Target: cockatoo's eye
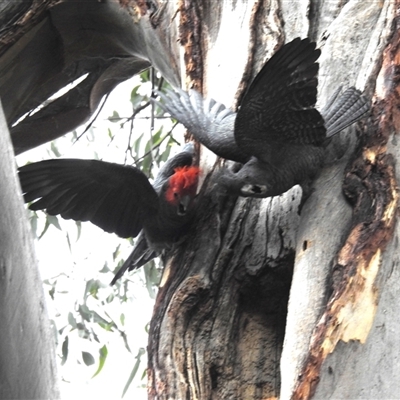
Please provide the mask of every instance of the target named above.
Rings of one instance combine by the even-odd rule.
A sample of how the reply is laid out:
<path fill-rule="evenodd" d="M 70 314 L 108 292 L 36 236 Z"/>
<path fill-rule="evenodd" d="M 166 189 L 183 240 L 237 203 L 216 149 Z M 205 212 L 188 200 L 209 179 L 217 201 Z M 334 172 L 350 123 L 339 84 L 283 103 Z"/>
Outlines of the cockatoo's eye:
<path fill-rule="evenodd" d="M 267 187 L 264 185 L 254 185 L 246 184 L 248 185 L 244 185 L 241 189 L 241 192 L 244 196 L 261 197 L 266 193 L 267 193 Z"/>

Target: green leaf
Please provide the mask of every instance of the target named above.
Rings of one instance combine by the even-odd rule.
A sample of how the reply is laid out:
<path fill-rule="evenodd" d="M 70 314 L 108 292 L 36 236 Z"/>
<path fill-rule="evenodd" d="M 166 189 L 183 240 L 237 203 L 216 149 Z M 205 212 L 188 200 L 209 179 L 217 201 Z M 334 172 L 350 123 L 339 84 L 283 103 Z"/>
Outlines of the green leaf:
<path fill-rule="evenodd" d="M 61 154 L 58 149 L 56 145 L 56 143 L 57 142 L 53 141 L 51 143 L 51 150 L 54 154 L 57 157 L 61 157 Z"/>
<path fill-rule="evenodd" d="M 93 322 L 100 324 L 102 324 L 111 326 L 115 326 L 114 322 L 112 321 L 108 321 L 99 315 L 97 312 L 93 311 L 92 312 Z"/>
<path fill-rule="evenodd" d="M 69 325 L 73 328 L 71 329 L 76 329 L 77 327 L 77 323 L 75 318 L 71 312 L 69 312 L 68 315 L 68 321 Z"/>
<path fill-rule="evenodd" d="M 54 301 L 55 287 L 54 285 L 49 291 L 50 292 L 48 292 L 52 300 Z"/>
<path fill-rule="evenodd" d="M 121 245 L 119 244 L 116 248 L 112 255 L 113 259 L 113 261 L 115 261 L 119 254 L 119 250 Z"/>
<path fill-rule="evenodd" d="M 106 302 L 109 303 L 110 303 L 114 300 L 115 296 L 112 292 L 106 299 Z"/>
<path fill-rule="evenodd" d="M 136 357 L 136 361 L 125 386 L 121 397 L 123 398 L 124 397 L 132 382 L 134 378 L 135 377 L 139 367 L 140 366 L 141 358 L 145 353 L 145 350 L 142 348 L 140 348 L 138 352 Z"/>
<path fill-rule="evenodd" d="M 37 238 L 37 227 L 38 217 L 36 212 L 32 212 L 29 219 L 31 226 L 31 230 L 34 236 L 34 238 Z"/>
<path fill-rule="evenodd" d="M 90 332 L 83 323 L 77 323 L 78 332 L 78 336 L 81 338 L 88 339 L 90 338 Z"/>
<path fill-rule="evenodd" d="M 133 99 L 137 96 L 139 95 L 137 93 L 138 91 L 141 86 L 142 85 L 138 85 L 134 87 L 131 92 L 130 100 L 132 101 L 132 99 Z"/>
<path fill-rule="evenodd" d="M 85 299 L 90 295 L 97 299 L 97 296 L 99 289 L 100 288 L 105 286 L 99 280 L 89 279 L 91 280 L 87 281 L 84 294 L 85 298 Z"/>
<path fill-rule="evenodd" d="M 131 353 L 131 350 L 129 345 L 128 342 L 127 336 L 125 332 L 121 331 L 120 332 L 120 333 L 124 341 L 125 346 L 127 350 Z"/>
<path fill-rule="evenodd" d="M 54 226 L 61 231 L 62 229 L 60 225 L 57 217 L 56 216 L 48 215 L 47 214 L 47 219 L 49 223 L 49 224 Z"/>
<path fill-rule="evenodd" d="M 82 226 L 81 221 L 77 221 L 75 222 L 77 229 L 77 235 L 76 242 L 78 242 L 79 238 L 80 240 Z"/>
<path fill-rule="evenodd" d="M 109 117 L 108 120 L 113 123 L 119 122 L 121 118 L 120 117 L 118 112 L 114 110 L 112 116 Z"/>
<path fill-rule="evenodd" d="M 123 313 L 121 313 L 120 318 L 121 325 L 124 326 L 125 322 L 125 314 Z"/>
<path fill-rule="evenodd" d="M 111 328 L 115 327 L 115 324 L 112 322 L 108 323 L 98 322 L 98 325 L 106 331 L 109 332 L 113 332 L 115 331 Z"/>
<path fill-rule="evenodd" d="M 134 87 L 131 93 L 131 97 L 130 100 L 134 109 L 136 109 L 141 103 L 144 99 L 145 98 L 141 95 L 137 93 L 141 85 L 137 85 L 139 86 Z"/>
<path fill-rule="evenodd" d="M 140 79 L 142 83 L 144 83 L 150 81 L 150 68 L 147 69 L 140 74 Z"/>
<path fill-rule="evenodd" d="M 152 143 L 151 139 L 150 141 L 148 141 L 145 147 L 145 154 L 147 154 L 147 156 L 143 158 L 142 164 L 141 167 L 142 172 L 146 174 L 148 176 L 150 173 L 150 168 L 152 164 L 152 155 L 150 151 L 151 149 Z"/>
<path fill-rule="evenodd" d="M 158 145 L 163 139 L 162 137 L 161 139 L 161 135 L 163 131 L 163 127 L 161 127 L 157 132 L 152 135 L 152 139 L 153 147 Z"/>
<path fill-rule="evenodd" d="M 66 237 L 69 250 L 72 255 L 72 251 L 71 244 L 68 232 L 66 232 Z"/>
<path fill-rule="evenodd" d="M 50 225 L 49 221 L 46 217 L 45 224 L 45 225 L 42 232 L 39 236 L 38 239 L 40 240 L 46 232 L 48 229 Z"/>
<path fill-rule="evenodd" d="M 63 342 L 62 347 L 62 358 L 61 365 L 64 365 L 68 357 L 68 346 L 69 340 L 68 336 L 66 336 Z"/>
<path fill-rule="evenodd" d="M 91 333 L 93 337 L 96 342 L 100 343 L 100 341 L 97 335 L 93 329 L 92 327 L 91 329 Z"/>
<path fill-rule="evenodd" d="M 108 266 L 107 262 L 106 261 L 103 267 L 99 272 L 102 273 L 107 273 L 111 271 L 109 267 Z"/>
<path fill-rule="evenodd" d="M 58 332 L 60 335 L 63 333 L 64 329 L 68 327 L 70 325 L 65 325 L 65 326 L 59 329 Z"/>
<path fill-rule="evenodd" d="M 95 359 L 94 358 L 90 353 L 83 351 L 82 352 L 82 358 L 85 364 L 85 365 L 89 366 L 94 364 L 95 363 Z"/>
<path fill-rule="evenodd" d="M 160 159 L 160 161 L 164 161 L 164 162 L 168 160 L 170 154 L 171 148 L 171 146 L 167 146 L 165 151 L 161 154 Z"/>
<path fill-rule="evenodd" d="M 84 304 L 80 304 L 78 308 L 78 311 L 79 313 L 85 321 L 89 322 L 91 321 L 92 313 L 90 309 Z"/>
<path fill-rule="evenodd" d="M 93 378 L 100 373 L 105 363 L 108 353 L 107 347 L 104 345 L 99 351 L 99 366 L 97 370 L 93 376 L 91 377 Z"/>
<path fill-rule="evenodd" d="M 137 155 L 140 153 L 140 144 L 142 139 L 144 135 L 143 133 L 135 140 L 133 145 L 136 156 Z"/>

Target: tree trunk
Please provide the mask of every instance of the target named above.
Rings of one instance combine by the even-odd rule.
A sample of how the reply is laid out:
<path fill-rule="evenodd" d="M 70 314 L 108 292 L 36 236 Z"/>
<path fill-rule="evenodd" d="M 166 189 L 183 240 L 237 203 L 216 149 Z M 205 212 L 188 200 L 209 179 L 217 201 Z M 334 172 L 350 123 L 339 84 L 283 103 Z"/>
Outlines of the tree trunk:
<path fill-rule="evenodd" d="M 334 145 L 345 155 L 323 169 L 314 184 L 315 190 L 298 213 L 302 190 L 297 187 L 282 196 L 264 200 L 216 197 L 211 176 L 207 176 L 199 197 L 199 212 L 192 231 L 185 241 L 166 258 L 165 270 L 151 325 L 149 348 L 149 398 L 198 399 L 330 398 L 394 398 L 400 390 L 400 371 L 396 356 L 400 348 L 396 317 L 399 290 L 397 244 L 397 179 L 394 166 L 399 156 L 394 135 L 398 127 L 397 95 L 398 31 L 399 1 L 282 1 L 270 0 L 226 1 L 202 0 L 99 2 L 93 0 L 84 2 L 33 2 L 18 9 L 20 20 L 5 31 L 11 38 L 0 43 L 0 93 L 6 105 L 7 120 L 12 127 L 13 145 L 18 152 L 60 135 L 87 120 L 93 113 L 103 95 L 118 83 L 152 63 L 176 87 L 181 81 L 226 104 L 235 106 L 251 80 L 279 46 L 297 36 L 315 39 L 321 49 L 319 80 L 319 103 L 322 107 L 338 86 L 357 86 L 373 99 L 371 118 L 341 134 Z M 17 124 L 18 118 L 44 101 L 61 87 L 88 72 L 88 77 L 74 89 Z M 212 169 L 215 158 L 202 148 L 201 162 L 205 171 Z"/>
<path fill-rule="evenodd" d="M 1 151 L 0 164 L 1 185 L 0 198 L 0 318 L 0 399 L 59 399 L 57 372 L 54 349 L 54 340 L 46 310 L 42 282 L 39 275 L 30 230 L 26 217 L 26 211 L 21 201 L 22 196 L 15 168 L 14 155 L 2 108 L 0 105 L 0 147 Z"/>
<path fill-rule="evenodd" d="M 190 2 L 181 4 L 181 15 L 190 14 L 192 21 L 204 21 L 196 32 L 201 41 L 194 50 L 195 58 L 190 55 L 192 48 L 184 47 L 188 78 L 194 86 L 201 87 L 207 95 L 227 104 L 238 98 L 264 62 L 279 45 L 298 36 L 314 39 L 322 49 L 319 78 L 319 104 L 323 106 L 338 86 L 357 86 L 373 99 L 372 117 L 341 135 L 335 146 L 347 150 L 339 160 L 325 168 L 315 182 L 315 191 L 298 214 L 301 190 L 296 188 L 282 196 L 267 200 L 217 199 L 211 193 L 213 182 L 203 187 L 195 229 L 185 243 L 168 259 L 150 330 L 149 398 L 203 399 L 294 398 L 384 398 L 396 396 L 400 389 L 399 369 L 396 361 L 399 343 L 394 315 L 397 311 L 392 298 L 398 290 L 395 222 L 398 196 L 394 165 L 396 146 L 390 136 L 396 127 L 395 101 L 396 89 L 395 73 L 397 48 L 397 2 L 279 2 L 272 1 L 226 2 Z M 201 76 L 190 74 L 193 69 L 203 71 Z M 391 368 L 376 368 L 383 363 Z"/>

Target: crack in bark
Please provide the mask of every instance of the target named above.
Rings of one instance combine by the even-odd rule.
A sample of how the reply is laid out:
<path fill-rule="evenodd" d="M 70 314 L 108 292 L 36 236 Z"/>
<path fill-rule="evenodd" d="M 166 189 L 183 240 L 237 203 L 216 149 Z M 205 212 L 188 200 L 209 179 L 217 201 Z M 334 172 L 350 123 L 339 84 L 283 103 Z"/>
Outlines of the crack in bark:
<path fill-rule="evenodd" d="M 186 75 L 188 79 L 187 86 L 195 89 L 202 93 L 203 89 L 203 52 L 201 47 L 202 39 L 202 32 L 201 27 L 202 15 L 200 2 L 189 0 L 180 0 L 178 8 L 180 12 L 179 37 L 179 41 L 184 48 L 184 60 L 186 68 Z"/>
<path fill-rule="evenodd" d="M 261 31 L 266 26 L 270 27 L 270 36 L 269 40 L 275 42 L 275 47 L 267 46 L 271 55 L 275 52 L 277 48 L 284 44 L 283 28 L 281 18 L 279 18 L 280 9 L 274 0 L 265 0 L 255 2 L 252 9 L 249 24 L 250 35 L 248 57 L 241 80 L 238 86 L 234 99 L 233 106 L 235 110 L 240 105 L 249 85 L 263 65 L 265 57 L 261 57 L 260 52 L 265 52 L 266 44 Z M 266 20 L 270 15 L 279 28 L 275 31 L 271 30 L 277 26 L 270 26 L 273 24 L 266 24 Z"/>
<path fill-rule="evenodd" d="M 339 341 L 357 340 L 364 344 L 373 322 L 378 302 L 379 293 L 374 285 L 379 268 L 382 254 L 393 236 L 398 205 L 398 191 L 393 157 L 387 153 L 386 145 L 390 135 L 399 121 L 393 109 L 397 107 L 400 88 L 400 79 L 395 79 L 400 66 L 399 50 L 400 44 L 400 34 L 396 31 L 389 42 L 384 53 L 381 74 L 386 77 L 385 98 L 375 102 L 373 110 L 374 122 L 369 128 L 370 134 L 364 147 L 345 176 L 344 192 L 354 207 L 352 229 L 338 255 L 332 278 L 332 294 L 322 317 L 314 332 L 310 346 L 309 355 L 305 362 L 301 376 L 293 393 L 292 399 L 310 399 L 315 392 L 323 362 L 329 354 L 333 352 Z"/>

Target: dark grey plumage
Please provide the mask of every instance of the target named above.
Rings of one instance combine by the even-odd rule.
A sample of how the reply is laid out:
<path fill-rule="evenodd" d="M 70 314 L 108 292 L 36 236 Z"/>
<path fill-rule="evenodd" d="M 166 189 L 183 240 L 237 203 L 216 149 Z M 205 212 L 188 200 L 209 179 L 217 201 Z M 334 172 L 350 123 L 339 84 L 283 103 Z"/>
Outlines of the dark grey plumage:
<path fill-rule="evenodd" d="M 267 197 L 281 194 L 297 184 L 301 184 L 313 178 L 323 165 L 327 146 L 331 137 L 364 116 L 369 111 L 369 104 L 357 89 L 349 88 L 341 95 L 339 89 L 320 113 L 315 107 L 318 81 L 317 77 L 319 65 L 315 62 L 321 54 L 315 43 L 297 38 L 280 48 L 263 67 L 249 87 L 236 114 L 213 100 L 204 100 L 195 91 L 174 93 L 170 91 L 161 96 L 163 102 L 159 104 L 174 117 L 185 125 L 195 138 L 219 156 L 243 163 L 243 167 L 236 173 L 226 168 L 218 177 L 219 188 L 233 194 L 248 197 Z"/>
<path fill-rule="evenodd" d="M 152 186 L 146 177 L 138 168 L 93 160 L 63 159 L 47 160 L 26 165 L 18 169 L 25 202 L 35 201 L 28 207 L 32 210 L 45 209 L 49 215 L 60 215 L 64 218 L 80 221 L 89 221 L 106 231 L 124 237 L 135 237 L 140 233 L 132 253 L 118 272 L 112 283 L 116 281 L 127 269 L 131 270 L 144 264 L 153 258 L 163 249 L 176 240 L 185 232 L 192 217 L 193 201 L 196 193 L 198 168 L 194 167 L 190 184 L 184 187 L 171 187 L 172 178 L 176 173 L 177 167 L 188 167 L 192 165 L 194 154 L 194 144 L 189 142 L 183 150 L 164 164 Z M 168 190 L 173 190 L 170 200 L 166 194 Z"/>
<path fill-rule="evenodd" d="M 204 99 L 201 94 L 194 90 L 188 92 L 178 89 L 177 92 L 168 89 L 166 93 L 158 92 L 158 94 L 163 101 L 162 103 L 155 101 L 158 104 L 174 118 L 184 125 L 196 138 L 198 141 L 221 157 L 243 163 L 250 158 L 237 146 L 234 135 L 234 126 L 236 117 L 236 113 L 230 109 L 212 99 Z"/>

